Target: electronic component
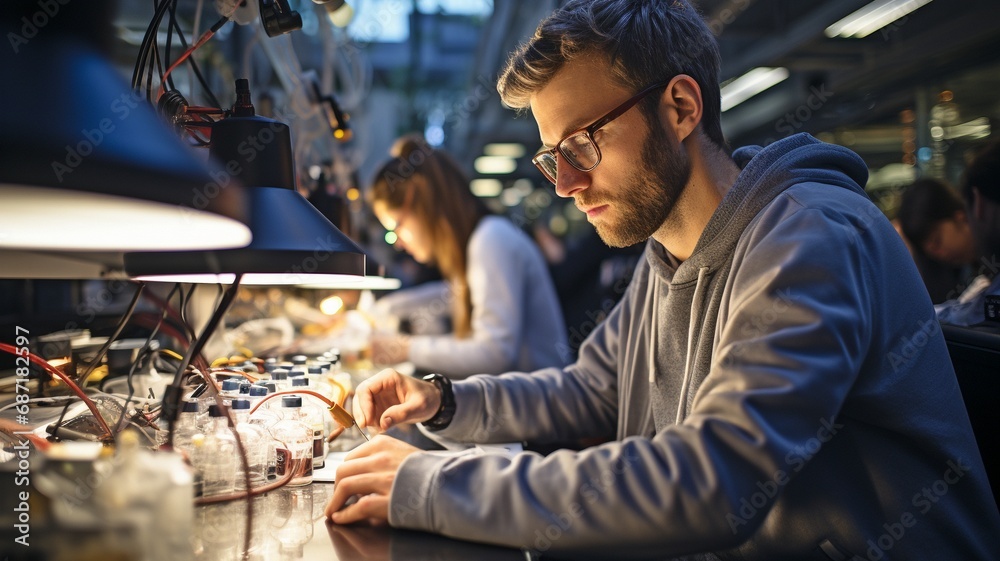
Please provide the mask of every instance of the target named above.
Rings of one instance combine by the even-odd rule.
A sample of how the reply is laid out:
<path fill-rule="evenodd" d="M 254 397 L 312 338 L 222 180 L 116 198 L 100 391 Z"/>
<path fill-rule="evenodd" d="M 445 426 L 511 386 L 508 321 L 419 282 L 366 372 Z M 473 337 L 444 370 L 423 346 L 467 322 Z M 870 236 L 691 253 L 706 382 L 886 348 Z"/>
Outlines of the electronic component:
<path fill-rule="evenodd" d="M 259 0 L 259 6 L 262 23 L 266 32 L 269 37 L 273 37 L 302 28 L 302 19 L 300 14 L 292 10 L 286 0 Z"/>

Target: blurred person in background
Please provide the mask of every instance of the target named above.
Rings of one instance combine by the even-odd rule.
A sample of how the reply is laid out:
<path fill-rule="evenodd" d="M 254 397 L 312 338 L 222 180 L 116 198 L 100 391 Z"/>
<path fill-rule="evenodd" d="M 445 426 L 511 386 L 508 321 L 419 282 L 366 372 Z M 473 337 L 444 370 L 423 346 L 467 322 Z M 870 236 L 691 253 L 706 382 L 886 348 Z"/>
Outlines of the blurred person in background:
<path fill-rule="evenodd" d="M 903 191 L 897 218 L 903 236 L 908 243 L 919 271 L 933 303 L 939 303 L 957 295 L 956 287 L 965 287 L 971 278 L 972 264 L 977 258 L 975 245 L 964 202 L 948 185 L 933 179 L 919 179 Z"/>
<path fill-rule="evenodd" d="M 979 257 L 978 274 L 958 297 L 935 306 L 938 319 L 944 323 L 963 326 L 977 325 L 986 321 L 987 297 L 1000 295 L 1000 229 L 1000 141 L 995 141 L 974 158 L 963 174 L 961 188 L 964 195 L 976 252 Z"/>
<path fill-rule="evenodd" d="M 472 195 L 466 178 L 452 158 L 430 147 L 422 138 L 410 136 L 398 140 L 391 152 L 392 158 L 379 169 L 369 195 L 374 213 L 382 224 L 397 235 L 396 244 L 421 263 L 437 265 L 445 283 L 399 291 L 379 300 L 378 309 L 397 315 L 409 314 L 410 324 L 422 322 L 420 315 L 450 308 L 451 334 L 375 337 L 372 342 L 372 359 L 386 365 L 410 360 L 418 370 L 434 371 L 457 379 L 480 373 L 497 374 L 512 370 L 526 370 L 565 365 L 566 330 L 558 300 L 543 257 L 534 242 L 506 218 L 491 214 L 481 199 Z"/>
<path fill-rule="evenodd" d="M 568 330 L 568 347 L 565 354 L 571 362 L 577 358 L 580 346 L 585 339 L 607 316 L 624 294 L 644 248 L 644 244 L 637 244 L 623 248 L 610 247 L 602 242 L 596 230 L 588 225 L 572 237 L 561 239 L 551 232 L 543 221 L 539 221 L 532 230 L 533 236 L 545 255 L 558 296 Z"/>

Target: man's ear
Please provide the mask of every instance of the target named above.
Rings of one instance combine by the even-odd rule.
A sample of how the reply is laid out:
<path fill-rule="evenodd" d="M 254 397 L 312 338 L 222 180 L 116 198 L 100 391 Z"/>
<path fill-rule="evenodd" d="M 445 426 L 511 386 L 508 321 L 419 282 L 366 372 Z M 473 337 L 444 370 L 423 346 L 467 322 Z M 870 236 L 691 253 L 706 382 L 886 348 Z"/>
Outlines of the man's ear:
<path fill-rule="evenodd" d="M 667 130 L 672 130 L 679 142 L 685 141 L 702 121 L 703 105 L 701 89 L 696 80 L 685 74 L 679 74 L 670 81 L 660 99 L 660 109 L 659 113 L 661 122 Z"/>

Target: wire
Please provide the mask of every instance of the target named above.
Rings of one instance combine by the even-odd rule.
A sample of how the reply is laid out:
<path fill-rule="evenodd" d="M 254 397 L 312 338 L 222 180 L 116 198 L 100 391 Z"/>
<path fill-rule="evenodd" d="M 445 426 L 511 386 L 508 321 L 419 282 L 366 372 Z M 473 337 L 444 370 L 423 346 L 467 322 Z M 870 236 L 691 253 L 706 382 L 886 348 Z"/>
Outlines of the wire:
<path fill-rule="evenodd" d="M 0 434 L 7 436 L 6 440 L 13 444 L 21 445 L 26 440 L 32 443 L 38 450 L 45 451 L 51 447 L 51 443 L 44 438 L 34 433 L 25 433 L 23 425 L 17 424 L 13 421 L 4 419 L 0 419 Z"/>
<path fill-rule="evenodd" d="M 243 274 L 238 273 L 219 306 L 206 324 L 201 335 L 189 347 L 175 373 L 174 381 L 166 389 L 163 401 L 163 413 L 166 417 L 168 422 L 168 440 L 172 442 L 176 421 L 177 412 L 182 396 L 182 388 L 181 383 L 188 366 L 194 357 L 198 355 L 220 322 L 222 317 L 231 305 L 237 293 Z M 206 380 L 210 379 L 210 376 L 206 376 Z"/>
<path fill-rule="evenodd" d="M 192 37 L 198 36 L 200 29 L 201 19 L 203 11 L 203 6 L 204 0 L 197 0 L 194 13 L 194 19 L 192 25 L 192 29 L 191 33 Z M 189 92 L 189 97 L 193 97 L 193 85 Z M 196 69 L 196 65 L 192 64 L 192 70 Z M 187 48 L 185 44 L 183 48 Z"/>
<path fill-rule="evenodd" d="M 305 462 L 312 462 L 310 458 L 292 460 L 292 461 L 282 478 L 272 483 L 246 491 L 222 495 L 206 497 L 202 497 L 195 499 L 195 505 L 205 505 L 244 499 L 264 494 L 286 485 L 295 477 L 307 472 L 308 466 Z M 248 501 L 249 506 L 253 504 L 252 501 Z"/>
<path fill-rule="evenodd" d="M 141 87 L 143 74 L 143 70 L 146 65 L 146 60 L 150 50 L 150 46 L 155 43 L 159 25 L 166 10 L 167 6 L 167 0 L 159 4 L 154 0 L 154 14 L 146 31 L 139 49 L 139 53 L 133 73 L 132 80 L 132 89 L 137 90 Z"/>
<path fill-rule="evenodd" d="M 223 115 L 227 112 L 223 109 L 215 107 L 191 106 L 189 105 L 184 108 L 185 113 L 200 114 L 214 114 Z"/>
<path fill-rule="evenodd" d="M 240 376 L 252 383 L 259 381 L 257 377 L 253 376 L 246 372 L 241 370 L 219 369 L 212 371 L 216 373 L 231 374 Z"/>
<path fill-rule="evenodd" d="M 186 132 L 194 141 L 193 145 L 200 147 L 207 147 L 211 145 L 210 141 L 197 133 L 195 129 L 188 130 L 186 126 Z"/>
<path fill-rule="evenodd" d="M 171 48 L 172 47 L 173 33 L 175 28 L 177 0 L 170 0 L 169 21 L 167 32 L 167 37 L 164 54 L 164 59 L 169 61 Z M 168 78 L 168 87 L 173 90 L 177 88 L 175 88 L 172 78 Z M 161 71 L 161 82 L 164 74 Z"/>
<path fill-rule="evenodd" d="M 53 428 L 52 436 L 59 439 L 58 432 L 62 425 L 63 421 L 68 410 L 73 401 L 67 401 L 63 407 L 59 416 L 56 422 L 54 423 Z"/>
<path fill-rule="evenodd" d="M 219 29 L 228 22 L 238 6 L 238 3 L 229 14 L 224 16 L 214 25 L 207 31 L 192 45 L 169 67 L 163 77 L 163 80 L 166 80 L 172 72 L 188 58 L 192 53 L 210 40 Z M 163 81 L 162 80 L 158 92 L 157 97 L 162 96 L 165 90 Z"/>
<path fill-rule="evenodd" d="M 181 371 L 185 369 L 190 362 L 193 356 L 197 355 L 202 350 L 208 339 L 213 333 L 221 321 L 222 317 L 231 305 L 238 291 L 242 277 L 242 273 L 238 273 L 229 289 L 226 292 L 221 302 L 204 328 L 202 333 L 189 348 L 175 377 L 175 384 L 179 382 Z"/>
<path fill-rule="evenodd" d="M 214 302 L 212 307 L 217 307 L 221 302 L 221 300 L 224 295 L 224 285 L 220 283 L 216 284 L 217 288 L 217 294 Z M 252 357 L 252 353 L 248 356 Z"/>
<path fill-rule="evenodd" d="M 190 336 L 193 340 L 195 333 L 188 323 L 185 318 L 186 294 L 183 287 L 178 294 L 177 316 L 182 325 L 190 332 Z"/>
<path fill-rule="evenodd" d="M 80 388 L 70 377 L 52 366 L 46 361 L 35 354 L 29 353 L 29 360 L 42 368 L 50 374 L 55 376 L 65 382 L 69 388 L 81 398 L 87 405 L 90 410 L 107 434 L 105 438 L 109 439 L 113 436 L 112 432 L 94 403 Z M 0 343 L 0 350 L 16 355 L 19 355 L 17 348 L 5 343 Z"/>
<path fill-rule="evenodd" d="M 160 329 L 161 333 L 175 340 L 186 349 L 189 344 L 189 340 L 186 335 L 169 323 L 164 323 Z M 150 313 L 138 313 L 133 318 L 133 322 L 139 326 L 151 329 L 155 326 L 158 320 L 153 319 L 154 314 Z"/>
<path fill-rule="evenodd" d="M 197 0 L 197 2 L 194 13 L 194 18 L 192 28 L 192 35 L 197 36 L 200 26 L 203 9 L 203 0 Z"/>
<path fill-rule="evenodd" d="M 78 396 L 63 395 L 63 396 L 38 397 L 29 399 L 28 404 L 42 404 L 53 403 L 66 400 L 79 400 Z M 21 405 L 20 403 L 12 402 L 0 408 L 0 412 L 8 410 Z"/>
<path fill-rule="evenodd" d="M 126 312 L 118 324 L 115 331 L 108 339 L 98 352 L 85 371 L 79 378 L 79 384 L 81 387 L 85 386 L 87 380 L 97 366 L 104 358 L 110 347 L 119 336 L 131 317 L 136 307 L 140 297 L 145 287 L 144 283 L 138 281 L 136 291 Z"/>
<path fill-rule="evenodd" d="M 147 430 L 146 430 L 138 424 L 129 419 L 128 424 L 135 427 L 138 431 L 149 440 L 151 444 L 155 446 L 157 444 L 155 438 L 149 435 Z"/>
<path fill-rule="evenodd" d="M 209 86 L 198 65 L 194 57 L 190 57 L 189 60 L 191 68 L 208 97 L 211 103 L 216 106 L 221 105 Z M 178 35 L 180 39 L 182 48 L 187 49 L 188 45 L 187 41 L 178 23 L 175 20 L 171 22 L 173 27 L 177 30 Z M 197 35 L 197 28 L 201 13 L 201 0 L 199 0 L 198 8 L 196 12 L 195 26 L 192 35 Z"/>
<path fill-rule="evenodd" d="M 154 1 L 154 14 L 143 38 L 132 76 L 132 89 L 139 91 L 143 84 L 143 78 L 147 78 L 146 87 L 146 98 L 152 104 L 152 80 L 155 68 L 159 69 L 160 85 L 157 99 L 167 88 L 176 89 L 170 74 L 171 68 L 164 72 L 160 65 L 162 61 L 169 61 L 173 42 L 173 33 L 177 35 L 182 48 L 186 51 L 193 51 L 197 46 L 190 48 L 176 16 L 177 0 L 164 0 L 160 2 Z M 192 69 L 200 84 L 204 89 L 207 96 L 214 105 L 221 105 L 209 86 L 197 63 L 193 57 L 189 58 L 190 53 L 186 53 L 179 62 L 183 62 L 183 58 L 188 58 Z M 164 57 L 160 58 L 157 38 L 164 15 L 168 14 L 167 47 Z M 212 33 L 222 26 L 217 24 Z M 195 17 L 201 17 L 199 12 Z"/>
<path fill-rule="evenodd" d="M 164 301 L 154 294 L 150 293 L 145 296 L 161 309 L 166 309 L 169 315 L 181 329 L 185 335 L 184 339 L 181 341 L 185 343 L 195 336 L 194 330 L 184 322 L 177 310 L 170 305 L 168 301 Z"/>
<path fill-rule="evenodd" d="M 132 364 L 127 375 L 127 381 L 128 393 L 122 407 L 122 412 L 118 420 L 115 424 L 115 429 L 120 432 L 128 407 L 134 395 L 133 376 L 136 369 L 142 360 L 145 353 L 149 351 L 153 340 L 160 328 L 167 315 L 167 310 L 162 310 L 160 319 L 149 335 L 137 354 L 136 359 Z M 168 294 L 167 298 L 168 302 L 179 288 L 181 284 L 177 283 Z"/>
<path fill-rule="evenodd" d="M 193 299 L 195 292 L 198 288 L 198 284 L 191 284 L 186 295 L 182 293 L 181 301 L 178 307 L 178 311 L 180 315 L 181 321 L 188 325 L 191 330 L 192 338 L 194 335 L 194 330 L 189 319 L 189 308 Z"/>
<path fill-rule="evenodd" d="M 183 356 L 170 349 L 161 349 L 159 352 L 166 355 L 179 361 L 183 360 Z"/>

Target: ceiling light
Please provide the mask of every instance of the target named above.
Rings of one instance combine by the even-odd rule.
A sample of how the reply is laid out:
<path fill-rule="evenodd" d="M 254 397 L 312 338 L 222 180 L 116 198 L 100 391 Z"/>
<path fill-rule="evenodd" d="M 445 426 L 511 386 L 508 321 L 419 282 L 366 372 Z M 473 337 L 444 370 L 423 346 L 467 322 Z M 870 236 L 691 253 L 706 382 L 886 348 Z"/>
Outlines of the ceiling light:
<path fill-rule="evenodd" d="M 477 172 L 481 174 L 507 174 L 511 173 L 517 169 L 517 163 L 514 159 L 504 156 L 482 156 L 475 159 L 474 163 L 474 167 Z"/>
<path fill-rule="evenodd" d="M 945 140 L 952 140 L 960 138 L 977 139 L 986 138 L 991 135 L 991 125 L 988 117 L 980 117 L 964 123 L 944 127 L 942 138 Z"/>
<path fill-rule="evenodd" d="M 500 180 L 494 179 L 483 178 L 479 179 L 475 179 L 470 182 L 470 190 L 475 196 L 484 198 L 495 197 L 499 195 L 503 190 L 503 184 Z"/>
<path fill-rule="evenodd" d="M 501 195 L 501 202 L 508 207 L 516 207 L 525 198 L 516 189 L 511 188 L 503 191 Z"/>
<path fill-rule="evenodd" d="M 825 35 L 830 38 L 836 37 L 851 38 L 863 38 L 929 3 L 932 0 L 876 0 L 843 18 L 826 28 Z"/>
<path fill-rule="evenodd" d="M 757 67 L 726 83 L 721 88 L 721 110 L 724 112 L 783 81 L 789 77 L 788 69 L 781 67 L 772 68 L 768 67 Z"/>
<path fill-rule="evenodd" d="M 487 156 L 499 156 L 511 158 L 522 158 L 526 153 L 526 149 L 524 145 L 519 143 L 491 143 L 484 146 L 483 153 Z"/>

